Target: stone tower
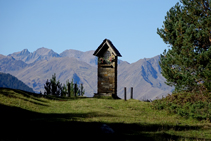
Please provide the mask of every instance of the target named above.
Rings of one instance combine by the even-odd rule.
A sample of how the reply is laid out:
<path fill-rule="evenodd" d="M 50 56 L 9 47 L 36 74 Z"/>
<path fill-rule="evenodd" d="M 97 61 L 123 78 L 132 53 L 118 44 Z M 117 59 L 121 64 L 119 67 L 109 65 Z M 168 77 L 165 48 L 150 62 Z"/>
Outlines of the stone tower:
<path fill-rule="evenodd" d="M 98 57 L 98 93 L 95 94 L 94 97 L 107 96 L 111 96 L 115 98 L 117 98 L 117 68 L 118 56 L 121 57 L 121 55 L 117 49 L 115 47 L 110 40 L 106 39 L 105 39 L 93 54 L 94 55 Z"/>

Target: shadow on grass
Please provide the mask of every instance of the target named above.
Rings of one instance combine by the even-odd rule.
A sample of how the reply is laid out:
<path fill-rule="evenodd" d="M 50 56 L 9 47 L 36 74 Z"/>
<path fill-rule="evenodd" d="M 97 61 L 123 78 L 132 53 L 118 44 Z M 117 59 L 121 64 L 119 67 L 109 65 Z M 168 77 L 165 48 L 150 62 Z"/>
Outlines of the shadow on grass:
<path fill-rule="evenodd" d="M 50 141 L 54 140 L 58 141 L 69 140 L 113 140 L 120 140 L 124 141 L 129 140 L 164 141 L 173 140 L 179 140 L 183 137 L 174 136 L 164 133 L 172 128 L 179 131 L 196 130 L 201 128 L 197 126 L 173 126 L 169 125 L 147 124 L 136 124 L 114 123 L 106 123 L 116 132 L 113 134 L 103 134 L 101 131 L 101 126 L 105 123 L 97 122 L 86 122 L 74 121 L 76 119 L 82 118 L 99 117 L 112 117 L 114 116 L 109 114 L 95 113 L 93 112 L 89 113 L 85 113 L 75 114 L 71 113 L 59 114 L 44 114 L 30 111 L 16 107 L 13 107 L 0 104 L 0 131 L 1 129 L 0 140 L 3 141 L 18 141 Z M 162 132 L 156 132 L 158 131 L 164 131 Z M 72 121 L 69 119 L 74 119 Z"/>
<path fill-rule="evenodd" d="M 143 140 L 161 141 L 165 141 L 188 140 L 196 140 L 197 139 L 192 138 L 187 138 L 180 136 L 172 135 L 165 132 L 166 131 L 172 130 L 172 129 L 176 131 L 180 131 L 197 130 L 201 128 L 202 127 L 196 126 L 174 126 L 170 125 L 148 124 L 132 124 L 116 123 L 112 123 L 108 125 L 115 131 L 118 136 L 123 137 L 120 139 L 125 140 L 140 140 L 145 139 Z M 201 138 L 197 138 L 198 141 Z M 201 140 L 205 140 L 203 139 L 201 139 Z"/>

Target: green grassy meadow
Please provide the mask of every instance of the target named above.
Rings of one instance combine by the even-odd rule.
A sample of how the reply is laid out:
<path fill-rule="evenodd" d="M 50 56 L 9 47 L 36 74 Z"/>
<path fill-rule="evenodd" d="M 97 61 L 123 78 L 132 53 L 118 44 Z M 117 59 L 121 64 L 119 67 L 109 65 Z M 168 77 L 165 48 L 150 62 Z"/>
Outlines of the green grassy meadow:
<path fill-rule="evenodd" d="M 151 102 L 144 102 L 137 100 L 126 100 L 128 101 L 110 99 L 88 98 L 83 97 L 73 98 L 39 97 L 39 95 L 34 94 L 18 90 L 6 89 L 0 88 L 0 131 L 1 129 L 0 138 L 1 141 L 13 141 L 48 140 L 82 140 L 86 139 L 95 140 L 143 140 L 172 141 L 207 140 L 211 140 L 211 123 L 205 120 L 201 121 L 197 121 L 196 119 L 186 119 L 176 115 L 167 114 L 169 113 L 163 109 L 159 111 L 152 108 Z M 114 134 L 103 134 L 101 131 L 102 124 L 106 124 L 114 130 Z"/>

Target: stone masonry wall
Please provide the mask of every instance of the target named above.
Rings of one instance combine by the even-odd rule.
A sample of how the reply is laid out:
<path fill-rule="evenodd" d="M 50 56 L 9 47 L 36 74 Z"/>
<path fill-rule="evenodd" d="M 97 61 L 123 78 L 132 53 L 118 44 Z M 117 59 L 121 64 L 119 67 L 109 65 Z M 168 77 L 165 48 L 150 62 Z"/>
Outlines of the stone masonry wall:
<path fill-rule="evenodd" d="M 100 64 L 99 62 L 98 67 L 98 94 L 109 96 L 112 96 L 110 95 L 114 94 L 116 95 L 117 87 L 116 89 L 117 85 L 117 74 L 116 76 L 117 72 L 117 57 L 116 57 L 114 62 L 113 62 L 110 64 Z"/>

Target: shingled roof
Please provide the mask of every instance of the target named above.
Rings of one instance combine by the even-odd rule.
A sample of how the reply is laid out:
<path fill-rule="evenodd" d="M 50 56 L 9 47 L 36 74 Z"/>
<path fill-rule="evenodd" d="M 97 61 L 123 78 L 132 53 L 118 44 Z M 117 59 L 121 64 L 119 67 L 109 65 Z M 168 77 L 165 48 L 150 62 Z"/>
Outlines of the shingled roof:
<path fill-rule="evenodd" d="M 93 55 L 97 56 L 101 56 L 101 55 L 104 51 L 108 49 L 108 47 L 112 48 L 114 55 L 117 56 L 122 57 L 118 50 L 117 50 L 110 40 L 106 39 L 104 39 L 104 40 L 94 53 Z"/>

